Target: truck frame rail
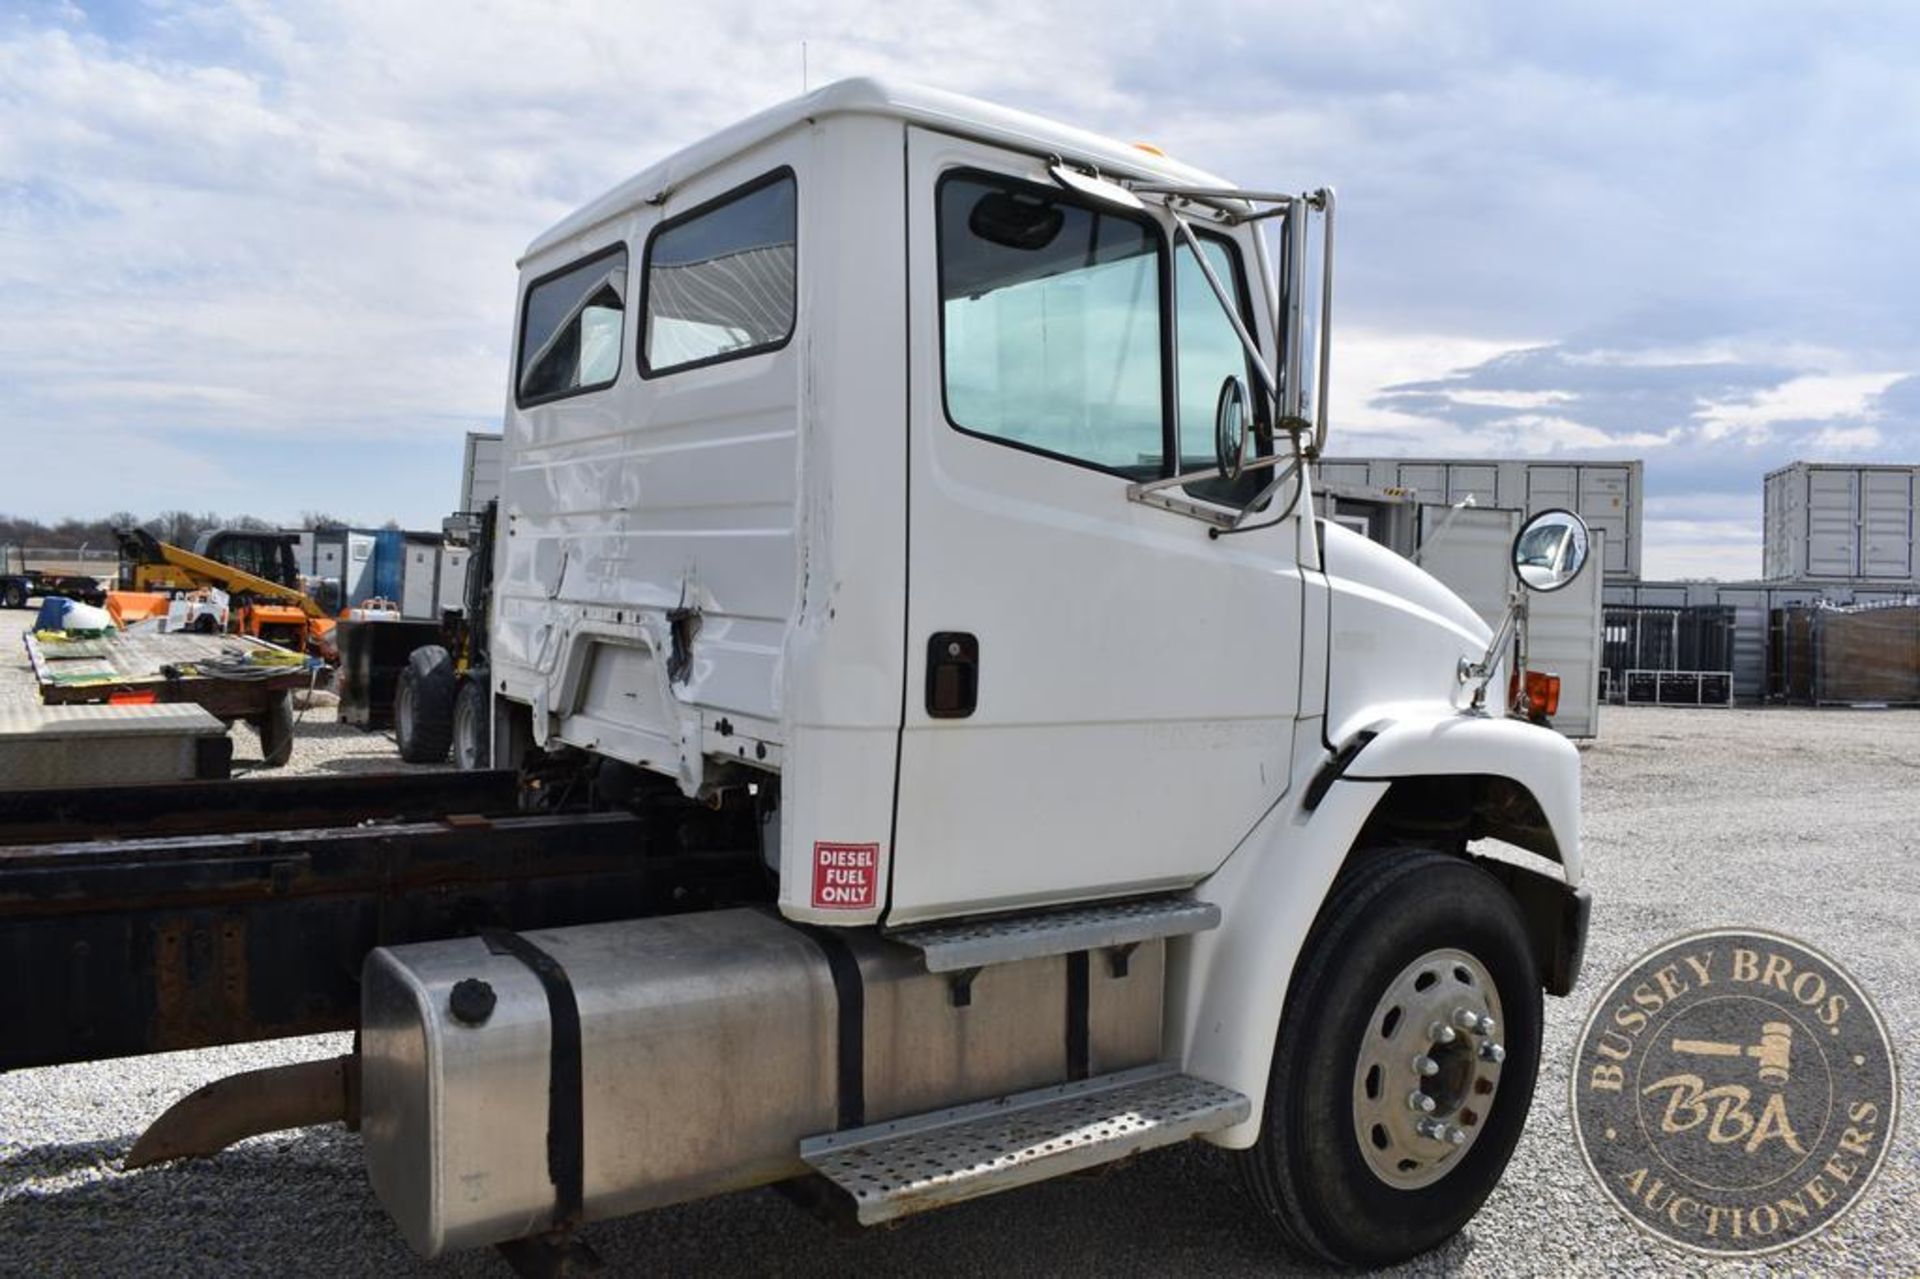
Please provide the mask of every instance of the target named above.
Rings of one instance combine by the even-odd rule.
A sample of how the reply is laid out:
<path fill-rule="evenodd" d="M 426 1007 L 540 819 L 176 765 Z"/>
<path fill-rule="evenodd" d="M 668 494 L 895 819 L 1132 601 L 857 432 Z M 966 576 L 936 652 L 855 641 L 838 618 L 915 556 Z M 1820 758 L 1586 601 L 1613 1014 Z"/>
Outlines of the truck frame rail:
<path fill-rule="evenodd" d="M 491 927 L 530 929 L 603 921 L 647 913 L 641 819 L 627 813 L 519 813 L 512 773 L 194 783 L 0 795 L 0 967 L 10 975 L 0 986 L 0 1070 L 351 1029 L 358 1023 L 360 964 L 373 947 L 458 936 Z M 134 829 L 138 837 L 95 838 Z"/>

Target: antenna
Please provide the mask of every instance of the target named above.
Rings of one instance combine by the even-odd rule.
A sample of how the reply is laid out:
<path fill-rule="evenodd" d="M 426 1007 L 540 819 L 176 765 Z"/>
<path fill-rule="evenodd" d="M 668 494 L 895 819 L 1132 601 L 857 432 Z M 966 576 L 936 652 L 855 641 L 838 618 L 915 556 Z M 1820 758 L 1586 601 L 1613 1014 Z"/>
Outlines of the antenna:
<path fill-rule="evenodd" d="M 803 94 L 809 91 L 809 83 L 807 53 L 807 42 L 803 39 L 800 44 L 802 68 Z"/>

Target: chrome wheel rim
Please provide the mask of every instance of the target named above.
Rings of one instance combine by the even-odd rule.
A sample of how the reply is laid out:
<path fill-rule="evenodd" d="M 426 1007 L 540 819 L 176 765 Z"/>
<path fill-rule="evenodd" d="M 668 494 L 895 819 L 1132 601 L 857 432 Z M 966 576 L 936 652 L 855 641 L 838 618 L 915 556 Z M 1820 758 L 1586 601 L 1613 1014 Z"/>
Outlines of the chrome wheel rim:
<path fill-rule="evenodd" d="M 1369 1169 L 1383 1182 L 1398 1189 L 1416 1189 L 1434 1183 L 1458 1165 L 1485 1129 L 1496 1099 L 1504 1055 L 1505 1022 L 1497 988 L 1484 965 L 1467 951 L 1447 948 L 1427 952 L 1406 966 L 1387 986 L 1364 1029 L 1353 1080 L 1354 1133 Z"/>

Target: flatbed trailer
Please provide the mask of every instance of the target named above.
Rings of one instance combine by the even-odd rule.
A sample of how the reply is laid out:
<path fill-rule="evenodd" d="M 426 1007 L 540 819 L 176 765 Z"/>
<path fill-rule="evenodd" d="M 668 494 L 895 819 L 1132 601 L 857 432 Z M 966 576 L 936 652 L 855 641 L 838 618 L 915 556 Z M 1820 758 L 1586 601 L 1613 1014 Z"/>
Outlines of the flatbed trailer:
<path fill-rule="evenodd" d="M 121 633 L 92 638 L 54 638 L 29 633 L 24 640 L 43 703 L 50 705 L 97 703 L 194 703 L 228 724 L 245 720 L 260 733 L 266 763 L 277 768 L 290 758 L 292 743 L 291 692 L 311 686 L 318 664 L 290 651 L 253 637 L 177 632 Z"/>

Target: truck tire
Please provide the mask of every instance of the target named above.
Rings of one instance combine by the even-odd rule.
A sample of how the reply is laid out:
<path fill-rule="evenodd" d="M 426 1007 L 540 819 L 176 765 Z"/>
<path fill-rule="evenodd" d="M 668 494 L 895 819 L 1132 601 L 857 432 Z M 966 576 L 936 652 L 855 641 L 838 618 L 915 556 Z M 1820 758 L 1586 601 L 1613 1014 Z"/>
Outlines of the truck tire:
<path fill-rule="evenodd" d="M 16 581 L 8 581 L 0 585 L 0 606 L 9 609 L 19 609 L 25 607 L 27 602 L 27 593 L 23 584 Z"/>
<path fill-rule="evenodd" d="M 265 714 L 253 718 L 249 721 L 260 739 L 264 768 L 283 768 L 290 760 L 294 743 L 294 713 L 291 692 L 281 692 L 273 697 Z"/>
<path fill-rule="evenodd" d="M 1492 876 L 1463 858 L 1426 849 L 1369 854 L 1338 878 L 1302 951 L 1280 1026 L 1259 1140 L 1239 1158 L 1249 1191 L 1293 1249 L 1341 1266 L 1370 1267 L 1399 1263 L 1446 1241 L 1476 1213 L 1506 1168 L 1531 1104 L 1540 1049 L 1543 993 L 1518 903 Z"/>
<path fill-rule="evenodd" d="M 455 702 L 453 722 L 453 758 L 456 768 L 463 772 L 487 769 L 491 752 L 491 729 L 486 671 L 472 672 L 460 685 Z"/>
<path fill-rule="evenodd" d="M 452 659 L 446 648 L 431 644 L 413 650 L 396 686 L 393 716 L 396 740 L 401 758 L 409 763 L 434 764 L 446 762 L 452 742 L 456 681 Z"/>

